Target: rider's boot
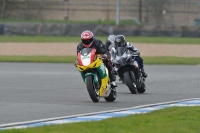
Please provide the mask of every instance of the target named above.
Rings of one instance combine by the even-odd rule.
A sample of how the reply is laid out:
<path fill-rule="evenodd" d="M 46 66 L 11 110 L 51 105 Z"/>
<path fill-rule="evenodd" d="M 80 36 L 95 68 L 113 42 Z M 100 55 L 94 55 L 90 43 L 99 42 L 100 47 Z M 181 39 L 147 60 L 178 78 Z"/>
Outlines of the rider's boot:
<path fill-rule="evenodd" d="M 117 87 L 116 82 L 115 84 L 116 76 L 113 72 L 109 75 L 111 86 L 113 87 Z"/>
<path fill-rule="evenodd" d="M 144 70 L 144 68 L 142 68 L 141 71 L 143 77 L 146 78 L 148 76 Z"/>
<path fill-rule="evenodd" d="M 117 87 L 116 83 L 114 82 L 116 81 L 112 81 L 111 84 L 112 87 Z"/>
<path fill-rule="evenodd" d="M 117 87 L 116 82 L 115 84 L 116 76 L 114 73 L 112 65 L 110 61 L 111 60 L 104 60 L 106 66 L 108 70 L 109 75 L 110 83 L 112 87 Z"/>

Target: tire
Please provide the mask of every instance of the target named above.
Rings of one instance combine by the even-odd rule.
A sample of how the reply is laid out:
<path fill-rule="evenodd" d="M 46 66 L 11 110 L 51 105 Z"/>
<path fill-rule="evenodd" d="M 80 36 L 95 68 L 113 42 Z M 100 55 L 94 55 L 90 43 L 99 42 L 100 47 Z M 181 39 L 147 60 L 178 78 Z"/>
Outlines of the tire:
<path fill-rule="evenodd" d="M 132 77 L 131 79 L 130 73 L 131 72 L 127 71 L 123 73 L 123 77 L 125 82 L 129 89 L 132 94 L 136 94 L 137 93 L 136 88 L 133 84 Z"/>
<path fill-rule="evenodd" d="M 112 89 L 109 96 L 104 98 L 107 102 L 111 102 L 115 101 L 116 97 L 117 97 L 117 93 L 115 88 L 112 88 Z"/>
<path fill-rule="evenodd" d="M 95 102 L 95 103 L 99 101 L 100 99 L 99 92 L 97 92 L 94 86 L 94 82 L 93 77 L 92 75 L 86 77 L 86 82 L 87 88 L 89 95 L 93 102 Z"/>
<path fill-rule="evenodd" d="M 141 86 L 141 87 L 137 89 L 138 93 L 144 93 L 146 90 L 146 86 L 143 82 Z"/>

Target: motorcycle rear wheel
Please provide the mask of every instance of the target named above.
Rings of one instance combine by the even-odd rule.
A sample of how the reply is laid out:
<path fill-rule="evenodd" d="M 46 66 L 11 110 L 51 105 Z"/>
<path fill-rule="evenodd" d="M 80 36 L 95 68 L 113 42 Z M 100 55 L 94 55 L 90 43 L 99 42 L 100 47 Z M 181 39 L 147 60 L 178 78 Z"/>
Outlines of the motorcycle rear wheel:
<path fill-rule="evenodd" d="M 116 88 L 112 88 L 112 89 L 109 96 L 104 98 L 107 102 L 111 102 L 115 101 L 115 100 L 117 96 Z"/>
<path fill-rule="evenodd" d="M 92 75 L 86 77 L 86 82 L 87 88 L 89 95 L 92 100 L 92 101 L 96 103 L 97 101 L 98 103 L 100 99 L 99 92 L 95 89 L 93 77 Z"/>
<path fill-rule="evenodd" d="M 143 82 L 141 86 L 141 87 L 137 89 L 138 93 L 144 93 L 146 90 L 146 86 Z"/>

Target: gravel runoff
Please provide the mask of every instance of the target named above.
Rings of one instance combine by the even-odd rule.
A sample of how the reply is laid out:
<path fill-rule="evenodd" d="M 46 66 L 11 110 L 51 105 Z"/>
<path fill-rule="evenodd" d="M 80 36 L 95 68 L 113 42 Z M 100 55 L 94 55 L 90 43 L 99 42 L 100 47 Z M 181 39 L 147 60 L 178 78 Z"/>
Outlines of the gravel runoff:
<path fill-rule="evenodd" d="M 1 42 L 0 45 L 0 55 L 7 55 L 26 56 L 37 55 L 56 56 L 63 56 L 76 55 L 76 47 L 78 43 L 30 43 L 15 43 Z M 200 51 L 199 53 L 200 45 L 195 45 L 189 44 L 187 45 L 173 44 L 167 45 L 169 44 L 152 44 L 138 43 L 134 43 L 134 46 L 138 48 L 141 52 L 141 56 L 167 56 L 186 57 L 200 57 Z"/>

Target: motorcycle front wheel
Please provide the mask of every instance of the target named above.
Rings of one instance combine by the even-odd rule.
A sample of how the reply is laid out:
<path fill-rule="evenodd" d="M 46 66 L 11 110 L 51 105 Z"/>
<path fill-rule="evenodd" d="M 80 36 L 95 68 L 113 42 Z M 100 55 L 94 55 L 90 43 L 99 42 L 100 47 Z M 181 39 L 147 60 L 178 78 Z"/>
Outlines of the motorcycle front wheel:
<path fill-rule="evenodd" d="M 95 87 L 93 77 L 92 75 L 86 77 L 86 82 L 87 88 L 89 95 L 93 102 L 98 102 L 100 100 L 99 91 L 95 89 Z"/>
<path fill-rule="evenodd" d="M 137 93 L 136 88 L 136 86 L 134 86 L 134 81 L 133 81 L 129 71 L 125 71 L 127 72 L 124 72 L 123 77 L 125 82 L 129 89 L 132 94 L 136 94 Z"/>

